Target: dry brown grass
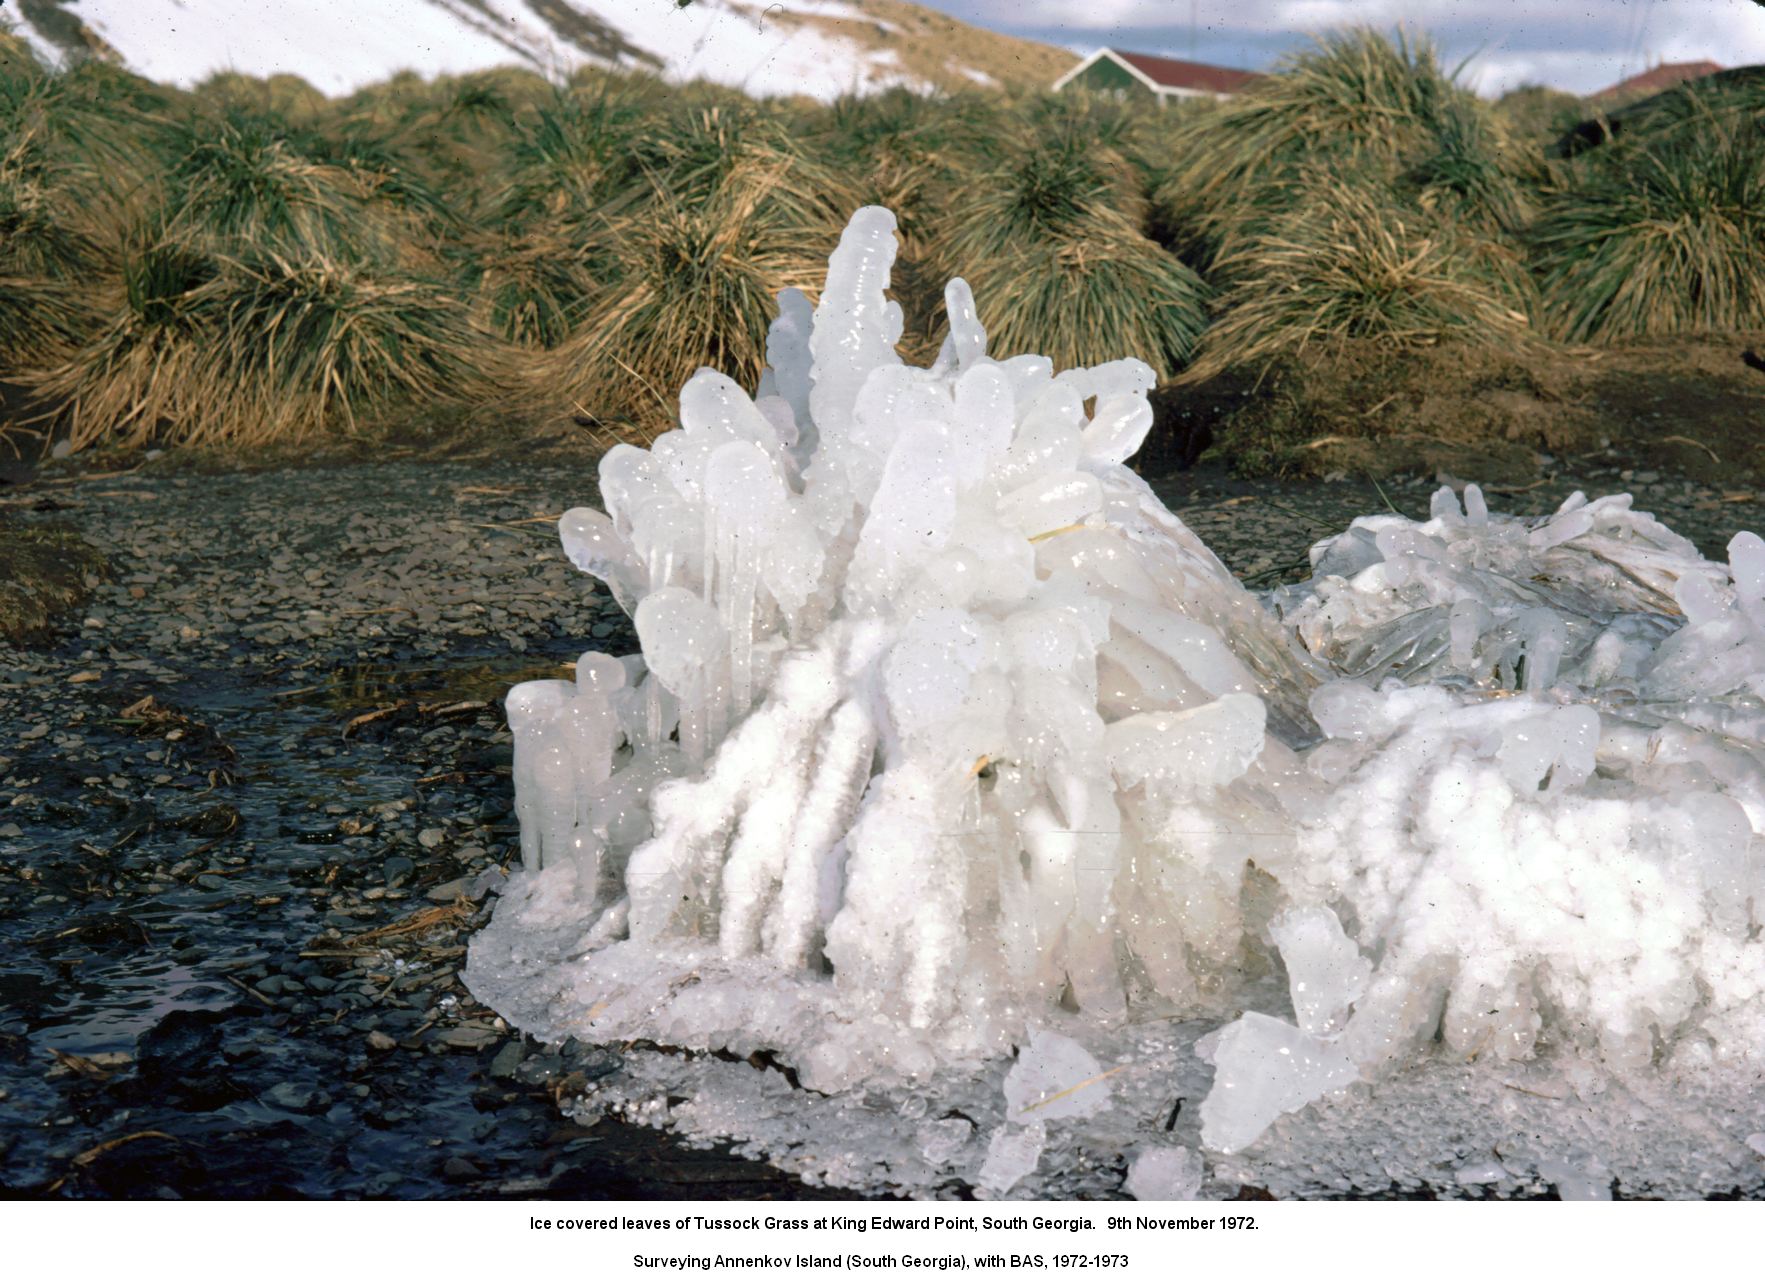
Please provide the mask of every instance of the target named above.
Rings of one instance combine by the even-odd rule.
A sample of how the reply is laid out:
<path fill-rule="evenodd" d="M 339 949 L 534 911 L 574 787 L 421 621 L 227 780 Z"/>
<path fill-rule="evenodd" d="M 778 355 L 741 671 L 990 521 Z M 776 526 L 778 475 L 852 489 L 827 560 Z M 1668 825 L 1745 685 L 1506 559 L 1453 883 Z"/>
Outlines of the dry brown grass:
<path fill-rule="evenodd" d="M 993 86 L 1045 90 L 1079 60 L 1071 51 L 983 29 L 906 0 L 849 0 L 849 6 L 874 20 L 870 25 L 816 14 L 797 14 L 782 8 L 773 10 L 767 21 L 822 30 L 894 51 L 902 71 L 948 94 L 976 88 L 978 83 L 957 68 L 967 66 L 991 78 Z"/>
<path fill-rule="evenodd" d="M 1519 256 L 1492 239 L 1453 221 L 1411 211 L 1372 184 L 1318 180 L 1307 184 L 1295 208 L 1225 251 L 1215 267 L 1224 284 L 1217 317 L 1187 378 L 1204 379 L 1233 366 L 1256 363 L 1278 354 L 1300 354 L 1344 340 L 1362 340 L 1396 353 L 1453 340 L 1501 346 L 1532 340 L 1529 281 Z"/>
<path fill-rule="evenodd" d="M 1577 160 L 1572 181 L 1551 202 L 1530 234 L 1553 328 L 1566 340 L 1604 343 L 1685 332 L 1741 330 L 1765 326 L 1765 142 L 1754 119 L 1710 115 L 1699 128 L 1674 126 L 1655 132 L 1640 129 Z"/>
<path fill-rule="evenodd" d="M 691 202 L 662 188 L 650 205 L 605 222 L 595 241 L 615 266 L 614 278 L 594 299 L 578 331 L 546 357 L 534 360 L 531 398 L 541 415 L 568 411 L 607 427 L 650 435 L 674 424 L 675 394 L 698 367 L 713 367 L 752 387 L 765 363 L 765 340 L 779 290 L 792 286 L 813 294 L 819 287 L 841 224 L 831 213 L 805 219 L 782 214 L 772 197 L 793 180 L 790 164 L 735 174 L 706 200 Z"/>
<path fill-rule="evenodd" d="M 104 440 L 132 447 L 156 443 L 257 445 L 299 440 L 323 431 L 351 433 L 402 406 L 439 406 L 483 391 L 489 372 L 483 352 L 488 342 L 474 327 L 464 304 L 426 280 L 377 273 L 359 264 L 323 259 L 295 260 L 268 253 L 233 259 L 208 255 L 197 245 L 170 239 L 148 245 L 131 261 L 117 313 L 100 335 L 63 363 L 27 380 L 45 399 L 60 402 L 56 415 L 76 449 Z"/>

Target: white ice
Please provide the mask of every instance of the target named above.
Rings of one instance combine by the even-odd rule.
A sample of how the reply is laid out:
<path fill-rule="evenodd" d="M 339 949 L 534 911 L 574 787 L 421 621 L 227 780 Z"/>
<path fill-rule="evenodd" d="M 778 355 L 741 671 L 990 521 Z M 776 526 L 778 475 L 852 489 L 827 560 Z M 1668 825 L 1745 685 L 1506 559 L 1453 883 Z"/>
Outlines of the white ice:
<path fill-rule="evenodd" d="M 1128 1169 L 1124 1189 L 1139 1201 L 1183 1201 L 1195 1199 L 1201 1188 L 1204 1178 L 1204 1165 L 1199 1154 L 1184 1147 L 1153 1146 L 1141 1151 Z"/>
<path fill-rule="evenodd" d="M 1151 371 L 1132 360 L 1063 370 L 1036 356 L 994 360 L 961 281 L 946 291 L 952 335 L 930 369 L 901 362 L 901 312 L 886 293 L 896 247 L 891 214 L 873 207 L 852 218 L 814 309 L 798 292 L 782 296 L 758 398 L 708 370 L 682 388 L 680 430 L 602 460 L 603 511 L 575 509 L 559 523 L 566 550 L 634 615 L 642 657 L 587 656 L 575 679 L 524 684 L 508 697 L 525 874 L 473 947 L 468 984 L 514 1023 L 539 1035 L 769 1053 L 798 1076 L 794 1119 L 816 1101 L 883 1147 L 810 1162 L 754 1121 L 743 1130 L 820 1180 L 875 1183 L 858 1164 L 889 1163 L 893 1187 L 924 1192 L 948 1174 L 997 1192 L 1034 1189 L 1101 1156 L 1168 1182 L 1154 1148 L 1246 1163 L 1333 1126 L 1334 1144 L 1372 1153 L 1339 1119 L 1386 1134 L 1408 1117 L 1381 1104 L 1424 1089 L 1450 1105 L 1404 1146 L 1460 1128 L 1472 1149 L 1427 1160 L 1447 1186 L 1505 1188 L 1551 1179 L 1564 1194 L 1597 1192 L 1599 1170 L 1688 1192 L 1759 1175 L 1721 1085 L 1765 1057 L 1765 854 L 1765 541 L 1743 532 L 1716 563 L 1622 496 L 1568 500 L 1549 517 L 1495 514 L 1475 487 L 1437 492 L 1426 522 L 1378 514 L 1315 546 L 1312 579 L 1261 598 L 1248 592 L 1124 464 L 1149 428 Z M 1694 1151 L 1604 1096 L 1598 1164 L 1567 1144 L 1485 1181 L 1514 1068 L 1544 1066 L 1523 1081 L 1670 1090 L 1649 1117 L 1696 1106 L 1726 1129 L 1720 1149 Z M 691 1117 L 701 1135 L 736 1134 L 735 1106 L 699 1103 Z M 928 1107 L 899 1126 L 857 1112 L 905 1096 Z M 1160 1084 L 1212 1073 L 1189 1106 Z M 1436 1065 L 1482 1077 L 1430 1086 Z"/>

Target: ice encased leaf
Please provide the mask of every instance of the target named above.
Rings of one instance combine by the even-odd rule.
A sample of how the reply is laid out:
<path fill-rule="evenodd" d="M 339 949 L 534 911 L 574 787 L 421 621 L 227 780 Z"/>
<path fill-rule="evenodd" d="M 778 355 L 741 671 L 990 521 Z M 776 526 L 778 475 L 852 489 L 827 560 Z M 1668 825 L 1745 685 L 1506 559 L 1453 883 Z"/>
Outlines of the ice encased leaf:
<path fill-rule="evenodd" d="M 1017 1060 L 1005 1077 L 1003 1089 L 1009 1118 L 1015 1122 L 1034 1122 L 1048 1119 L 1083 1118 L 1108 1105 L 1111 1093 L 1101 1067 L 1079 1042 L 1049 1030 L 1032 1029 L 1027 1046 L 1020 1050 Z"/>

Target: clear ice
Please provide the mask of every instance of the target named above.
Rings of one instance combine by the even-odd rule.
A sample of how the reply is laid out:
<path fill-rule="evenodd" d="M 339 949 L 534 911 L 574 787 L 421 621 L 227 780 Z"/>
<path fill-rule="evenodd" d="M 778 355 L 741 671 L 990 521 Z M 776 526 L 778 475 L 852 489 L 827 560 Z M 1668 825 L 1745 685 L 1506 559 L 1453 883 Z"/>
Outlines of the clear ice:
<path fill-rule="evenodd" d="M 1329 1135 L 1338 1174 L 1292 1184 L 1323 1192 L 1430 1175 L 1463 1186 L 1526 1177 L 1591 1197 L 1615 1174 L 1671 1192 L 1759 1186 L 1757 1099 L 1728 1081 L 1765 1065 L 1765 767 L 1765 541 L 1743 532 L 1716 563 L 1623 497 L 1569 499 L 1549 517 L 1492 514 L 1475 486 L 1437 492 L 1428 521 L 1373 515 L 1314 547 L 1309 582 L 1253 595 L 1125 465 L 1150 428 L 1152 371 L 1134 360 L 1057 371 L 1045 357 L 991 358 L 966 284 L 948 285 L 949 339 L 930 368 L 900 360 L 901 310 L 885 295 L 896 247 L 892 214 L 867 207 L 846 228 L 818 304 L 784 292 L 756 397 L 708 369 L 681 390 L 679 430 L 601 461 L 602 511 L 575 509 L 559 522 L 565 551 L 633 616 L 642 656 L 584 655 L 574 678 L 519 685 L 508 697 L 524 869 L 473 946 L 467 983 L 512 1022 L 544 1039 L 631 1040 L 776 1057 L 804 1090 L 746 1075 L 687 1080 L 679 1057 L 633 1063 L 607 1100 L 673 1081 L 694 1096 L 668 1117 L 688 1135 L 734 1135 L 813 1179 L 924 1193 L 955 1177 L 995 1192 L 1035 1190 L 1105 1158 L 1152 1194 L 1203 1188 L 1200 1166 L 1280 1174 L 1275 1155 Z M 1597 1162 L 1564 1131 L 1561 1152 L 1499 1150 L 1512 1093 L 1550 1084 L 1608 1110 Z M 1396 1168 L 1418 1101 L 1461 1147 Z M 1640 1135 L 1642 1106 L 1668 1125 L 1720 1130 Z M 1161 1114 L 1193 1082 L 1188 1115 Z"/>

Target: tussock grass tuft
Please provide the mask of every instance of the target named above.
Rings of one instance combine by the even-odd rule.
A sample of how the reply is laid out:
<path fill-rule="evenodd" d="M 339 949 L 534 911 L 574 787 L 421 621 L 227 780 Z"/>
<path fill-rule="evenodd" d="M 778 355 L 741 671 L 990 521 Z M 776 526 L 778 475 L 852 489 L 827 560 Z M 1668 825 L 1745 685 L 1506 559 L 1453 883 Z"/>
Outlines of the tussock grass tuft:
<path fill-rule="evenodd" d="M 894 211 L 909 256 L 919 250 L 931 219 L 956 196 L 956 182 L 963 166 L 959 133 L 952 121 L 970 118 L 984 108 L 979 100 L 934 98 L 904 89 L 892 89 L 880 94 L 846 96 L 836 100 L 813 121 L 812 145 L 840 175 L 859 204 L 880 204 Z"/>
<path fill-rule="evenodd" d="M 795 139 L 784 121 L 784 116 L 759 104 L 748 103 L 734 108 L 720 105 L 671 114 L 636 137 L 631 151 L 644 176 L 643 195 L 653 191 L 688 205 L 704 205 L 718 198 L 733 198 L 737 207 L 751 202 L 769 218 L 810 227 L 822 225 L 832 215 L 842 222 L 857 205 L 853 187 L 836 168 Z"/>
<path fill-rule="evenodd" d="M 60 366 L 32 381 L 47 396 L 67 400 L 62 413 L 75 448 L 103 439 L 134 446 L 155 443 L 260 443 L 301 439 L 321 430 L 350 431 L 401 404 L 450 402 L 480 377 L 481 338 L 463 305 L 430 282 L 372 271 L 357 262 L 294 260 L 266 252 L 235 259 L 215 256 L 175 238 L 145 244 L 128 260 L 123 303 L 101 335 Z"/>
<path fill-rule="evenodd" d="M 608 202 L 630 191 L 642 174 L 629 146 L 644 119 L 636 101 L 616 81 L 594 89 L 561 93 L 518 123 L 510 145 L 508 175 L 492 207 L 491 218 L 504 231 L 521 232 L 543 221 L 548 227 L 578 229 L 593 221 Z"/>
<path fill-rule="evenodd" d="M 1569 186 L 1550 204 L 1532 232 L 1536 266 L 1553 330 L 1566 340 L 1604 342 L 1682 332 L 1765 327 L 1765 134 L 1753 119 L 1712 117 L 1700 128 L 1670 128 L 1622 137 L 1577 161 Z"/>
<path fill-rule="evenodd" d="M 1318 181 L 1305 186 L 1296 206 L 1230 249 L 1217 264 L 1224 285 L 1220 315 L 1206 336 L 1204 351 L 1189 374 L 1199 379 L 1236 365 L 1263 361 L 1274 355 L 1324 351 L 1344 340 L 1363 340 L 1398 352 L 1451 339 L 1504 344 L 1530 339 L 1528 281 L 1518 257 L 1470 229 L 1416 212 L 1365 184 Z"/>
<path fill-rule="evenodd" d="M 65 355 L 95 329 L 99 310 L 98 292 L 112 271 L 107 250 L 113 222 L 138 183 L 142 151 L 128 131 L 138 120 L 126 79 L 101 73 L 48 75 L 26 54 L 22 59 L 6 58 L 0 66 L 0 372 L 31 372 Z"/>
<path fill-rule="evenodd" d="M 175 158 L 165 180 L 165 223 L 168 234 L 194 236 L 227 249 L 239 244 L 290 254 L 343 258 L 376 254 L 395 258 L 408 255 L 414 223 L 408 210 L 412 189 L 343 151 L 330 163 L 307 152 L 314 139 L 289 132 L 274 121 L 235 110 L 215 120 L 199 119 L 178 130 Z"/>
<path fill-rule="evenodd" d="M 989 336 L 989 352 L 1000 357 L 1033 352 L 1051 358 L 1057 368 L 1094 365 L 1119 357 L 1138 357 L 1164 376 L 1183 366 L 1190 358 L 1206 324 L 1206 287 L 1190 269 L 1128 225 L 1109 230 L 1098 227 L 1086 235 L 1029 247 L 1009 257 L 981 262 L 963 273 L 975 293 Z"/>
<path fill-rule="evenodd" d="M 1590 109 L 1581 98 L 1569 93 L 1539 85 L 1527 85 L 1507 92 L 1494 104 L 1494 113 L 1511 135 L 1536 152 L 1542 152 L 1560 138 L 1564 132 L 1588 116 Z"/>
<path fill-rule="evenodd" d="M 1069 119 L 1057 119 L 1040 129 L 1027 129 L 999 142 L 992 167 L 972 174 L 933 239 L 930 252 L 937 277 L 963 276 L 970 283 L 993 349 L 1004 355 L 1034 351 L 1054 358 L 1058 366 L 1091 365 L 1132 353 L 1166 375 L 1186 362 L 1206 321 L 1207 288 L 1191 269 L 1140 233 L 1139 178 L 1132 164 L 1120 153 L 1098 145 Z"/>
<path fill-rule="evenodd" d="M 40 366 L 70 351 L 93 327 L 98 308 L 89 283 L 102 267 L 102 256 L 90 238 L 72 225 L 67 209 L 56 206 L 55 194 L 41 183 L 8 172 L 0 165 L 0 372 L 12 372 Z"/>
<path fill-rule="evenodd" d="M 1172 133 L 1171 146 L 1179 159 L 1156 194 L 1161 222 L 1187 228 L 1205 258 L 1258 228 L 1299 196 L 1297 188 L 1324 171 L 1344 180 L 1385 183 L 1424 205 L 1438 204 L 1491 225 L 1513 229 L 1527 216 L 1527 182 L 1541 174 L 1541 165 L 1517 147 L 1487 106 L 1443 71 L 1433 44 L 1400 32 L 1395 40 L 1365 27 L 1324 36 L 1316 48 L 1292 57 L 1250 89 L 1210 109 L 1189 112 Z"/>
<path fill-rule="evenodd" d="M 831 216 L 809 219 L 785 214 L 771 196 L 793 178 L 790 165 L 781 165 L 767 176 L 747 170 L 704 200 L 690 201 L 666 189 L 657 190 L 652 203 L 609 222 L 596 237 L 596 246 L 612 263 L 613 279 L 597 294 L 576 333 L 536 364 L 535 399 L 541 411 L 571 410 L 612 430 L 652 435 L 673 423 L 676 393 L 697 368 L 709 365 L 752 387 L 765 363 L 765 336 L 776 309 L 774 295 L 785 287 L 818 290 L 828 255 L 837 242 L 839 222 Z"/>
<path fill-rule="evenodd" d="M 583 248 L 562 235 L 537 229 L 521 235 L 484 235 L 468 244 L 462 276 L 485 326 L 507 341 L 521 347 L 555 348 L 582 322 L 601 284 L 588 266 Z"/>
<path fill-rule="evenodd" d="M 191 91 L 191 100 L 198 108 L 220 113 L 242 112 L 280 119 L 291 123 L 310 124 L 329 110 L 330 103 L 325 94 L 299 76 L 287 73 L 261 77 L 234 72 L 218 72 L 207 77 Z"/>

